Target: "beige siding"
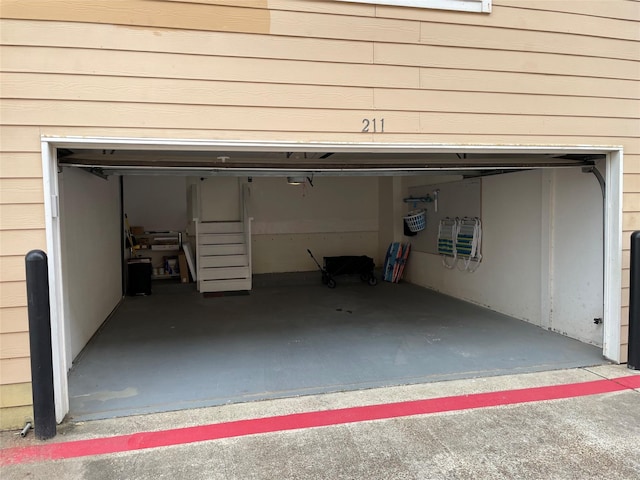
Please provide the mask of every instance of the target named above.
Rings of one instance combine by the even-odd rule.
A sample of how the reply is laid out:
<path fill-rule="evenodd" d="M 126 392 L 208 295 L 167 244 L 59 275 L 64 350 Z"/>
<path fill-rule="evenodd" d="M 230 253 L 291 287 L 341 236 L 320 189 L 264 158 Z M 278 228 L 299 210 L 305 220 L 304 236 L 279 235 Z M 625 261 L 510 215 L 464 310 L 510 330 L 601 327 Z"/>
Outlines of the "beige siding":
<path fill-rule="evenodd" d="M 546 32 L 612 39 L 640 40 L 640 32 L 633 21 L 618 21 L 615 17 L 607 18 L 602 16 L 594 17 L 587 15 L 581 15 L 577 17 L 573 13 L 581 13 L 585 12 L 582 5 L 569 14 L 555 10 L 566 7 L 559 5 L 552 5 L 552 9 L 536 9 L 526 8 L 522 2 L 516 0 L 511 6 L 498 4 L 494 1 L 495 7 L 490 15 L 467 15 L 464 20 L 467 25 L 486 26 L 524 32 Z M 410 9 L 387 6 L 378 6 L 376 15 L 387 18 L 418 20 L 429 23 L 456 24 L 460 23 L 460 13 L 441 10 L 437 11 L 422 9 Z M 588 0 L 582 1 L 570 0 L 563 3 L 571 3 L 575 5 L 584 4 Z M 636 10 L 636 20 L 640 20 L 640 16 Z M 540 7 L 546 7 L 543 3 L 539 2 Z M 589 2 L 603 4 L 604 2 Z"/>
<path fill-rule="evenodd" d="M 380 65 L 313 62 L 241 57 L 207 56 L 104 50 L 78 49 L 74 52 L 74 57 L 78 61 L 73 63 L 61 61 L 68 55 L 68 49 L 40 47 L 3 46 L 0 52 L 5 71 L 18 72 L 58 73 L 89 75 L 110 75 L 126 77 L 193 79 L 208 79 L 208 72 L 216 72 L 214 78 L 224 81 L 297 84 L 318 85 L 377 86 L 388 86 L 402 88 L 419 86 L 419 68 Z"/>
<path fill-rule="evenodd" d="M 622 146 L 625 150 L 622 325 L 628 325 L 629 234 L 640 227 L 640 3 L 623 0 L 576 0 L 567 2 L 538 0 L 494 0 L 493 12 L 487 15 L 314 0 L 201 0 L 179 1 L 143 0 L 3 0 L 0 12 L 0 69 L 2 76 L 0 123 L 0 350 L 2 427 L 17 426 L 29 412 L 27 392 L 30 383 L 23 257 L 28 250 L 45 247 L 40 135 L 75 135 L 257 140 L 424 142 L 490 144 Z M 385 134 L 360 133 L 362 117 L 385 117 Z M 627 329 L 621 330 L 625 358 Z"/>
<path fill-rule="evenodd" d="M 33 421 L 32 400 L 32 394 L 31 383 L 17 383 L 9 385 L 0 385 L 0 407 L 2 410 L 2 421 L 4 425 L 13 425 L 17 427 L 23 426 L 28 421 Z"/>
<path fill-rule="evenodd" d="M 0 309 L 0 333 L 9 333 L 24 332 L 28 331 L 28 324 L 27 309 L 25 305 L 24 307 L 4 308 Z"/>
<path fill-rule="evenodd" d="M 14 407 L 27 406 L 31 404 L 32 396 L 31 383 L 20 383 L 22 384 L 4 385 L 0 386 L 0 408 Z"/>
<path fill-rule="evenodd" d="M 232 36 L 226 33 L 204 31 L 164 29 L 160 35 L 151 36 L 144 29 L 124 29 L 116 25 L 56 22 L 57 28 L 51 29 L 43 29 L 43 22 L 35 21 L 20 21 L 5 19 L 0 21 L 0 38 L 5 45 L 68 47 L 73 48 L 78 46 L 77 37 L 83 38 L 82 47 L 93 49 L 102 49 L 105 41 L 111 50 L 130 51 L 135 44 L 135 51 L 146 52 L 172 53 L 209 56 L 244 57 L 346 63 L 373 63 L 373 44 L 365 42 L 315 39 L 311 38 L 289 37 L 239 33 Z"/>
<path fill-rule="evenodd" d="M 3 96 L 7 99 L 43 99 L 76 101 L 80 100 L 161 104 L 218 105 L 255 106 L 298 108 L 302 106 L 320 109 L 365 109 L 448 112 L 456 101 L 460 102 L 460 111 L 491 113 L 542 115 L 553 116 L 585 116 L 608 117 L 610 112 L 616 111 L 619 118 L 640 118 L 640 99 L 566 96 L 555 94 L 532 94 L 447 91 L 430 87 L 401 89 L 299 85 L 263 83 L 249 84 L 233 82 L 147 78 L 119 78 L 100 76 L 89 77 L 69 74 L 48 74 L 6 73 L 3 78 Z M 613 83 L 606 88 L 613 89 L 618 86 Z M 635 94 L 635 88 L 628 91 Z"/>
<path fill-rule="evenodd" d="M 265 83 L 248 83 L 148 78 L 127 78 L 117 77 L 43 74 L 36 76 L 24 73 L 8 73 L 3 76 L 3 96 L 8 99 L 21 99 L 84 100 L 110 102 L 131 102 L 155 104 L 171 104 L 243 106 L 252 106 L 256 105 L 293 108 L 303 105 L 309 108 L 328 109 L 344 109 L 348 106 L 357 109 L 372 109 L 374 104 L 372 89 L 339 87 L 328 86 L 320 88 L 318 86 Z"/>
<path fill-rule="evenodd" d="M 2 290 L 0 293 L 0 308 L 15 307 L 22 307 L 27 305 L 26 286 L 24 282 L 14 282 L 4 281 L 2 284 Z"/>
<path fill-rule="evenodd" d="M 621 1 L 603 0 L 598 1 L 588 0 L 572 0 L 560 2 L 545 0 L 498 0 L 494 2 L 494 6 L 497 10 L 501 6 L 508 6 L 517 7 L 529 10 L 536 10 L 566 12 L 576 14 L 597 17 L 640 21 L 640 8 L 635 0 L 628 1 L 626 0 Z"/>
<path fill-rule="evenodd" d="M 497 49 L 521 52 L 539 52 L 574 55 L 584 55 L 586 51 L 592 57 L 613 58 L 631 60 L 638 60 L 638 49 L 637 40 L 629 40 L 611 39 L 572 34 L 556 33 L 479 26 L 455 25 L 423 22 L 421 25 L 420 42 L 428 45 L 457 46 L 485 49 Z"/>
<path fill-rule="evenodd" d="M 42 204 L 10 204 L 6 205 L 2 204 L 0 207 L 0 230 L 20 230 L 24 228 L 30 229 L 41 228 L 44 224 L 44 209 Z"/>
<path fill-rule="evenodd" d="M 4 204 L 19 203 L 23 204 L 28 203 L 43 203 L 43 188 L 41 179 L 37 178 L 0 178 L 0 204 Z"/>
<path fill-rule="evenodd" d="M 565 75 L 586 77 L 595 76 L 604 78 L 637 79 L 638 71 L 638 61 L 622 60 L 614 58 L 599 58 L 597 62 L 591 56 L 560 55 L 554 52 L 527 52 L 491 49 L 480 50 L 467 47 L 444 47 L 426 44 L 418 45 L 409 44 L 405 45 L 387 43 L 375 44 L 374 62 L 379 64 L 482 70 L 487 69 L 510 72 L 524 72 L 532 74 Z M 517 33 L 513 32 L 513 40 L 517 39 Z"/>
<path fill-rule="evenodd" d="M 460 91 L 476 91 L 485 92 L 498 91 L 502 93 L 516 93 L 532 95 L 548 95 L 579 98 L 594 97 L 630 99 L 637 99 L 640 95 L 640 88 L 638 81 L 617 79 L 551 75 L 537 75 L 533 77 L 530 73 L 504 72 L 452 69 L 420 68 L 420 85 L 421 89 Z"/>
<path fill-rule="evenodd" d="M 358 21 L 354 21 L 354 17 L 329 14 L 324 14 L 278 11 L 273 11 L 271 15 L 271 33 L 277 35 L 290 35 L 301 37 L 318 36 L 318 31 L 323 38 L 342 39 L 349 39 L 363 41 L 368 41 L 402 43 L 417 43 L 420 39 L 421 26 L 419 21 L 387 19 L 376 17 L 358 17 Z"/>
<path fill-rule="evenodd" d="M 5 428 L 21 428 L 29 421 L 33 421 L 33 409 L 31 405 L 27 406 L 2 408 L 2 424 L 8 426 Z"/>
<path fill-rule="evenodd" d="M 0 115 L 9 124 L 35 125 L 41 122 L 48 124 L 60 122 L 70 126 L 85 126 L 169 128 L 178 122 L 184 128 L 197 128 L 205 123 L 213 130 L 224 129 L 241 130 L 245 129 L 290 132 L 305 132 L 309 127 L 317 132 L 360 131 L 361 119 L 369 116 L 370 110 L 315 109 L 274 107 L 270 108 L 210 105 L 160 104 L 113 102 L 103 102 L 100 114 L 95 114 L 95 103 L 88 101 L 18 100 L 6 99 L 0 107 Z M 475 112 L 449 112 L 399 111 L 380 109 L 375 113 L 385 119 L 385 131 L 389 133 L 411 133 L 444 134 L 457 130 L 479 135 L 488 135 L 494 133 L 508 133 L 514 135 L 527 135 L 533 131 L 552 138 L 560 129 L 567 135 L 599 135 L 635 137 L 640 133 L 640 122 L 633 119 L 602 117 L 574 117 L 568 126 L 566 116 L 494 114 Z M 460 106 L 461 111 L 471 107 Z"/>
<path fill-rule="evenodd" d="M 636 154 L 629 153 L 625 153 L 624 158 L 624 173 L 628 174 L 628 178 L 631 178 L 631 175 L 635 175 L 640 174 L 640 155 Z"/>
<path fill-rule="evenodd" d="M 40 225 L 40 229 L 33 229 L 35 230 L 24 229 L 4 231 L 0 231 L 0 256 L 6 256 L 23 255 L 33 249 L 46 249 L 46 241 L 44 225 Z"/>
<path fill-rule="evenodd" d="M 2 273 L 4 281 L 17 282 L 25 280 L 25 258 L 21 256 L 0 256 L 0 270 Z"/>
<path fill-rule="evenodd" d="M 14 166 L 24 163 L 29 163 L 32 170 L 34 165 L 41 164 L 40 141 L 40 129 L 36 127 L 8 126 L 4 124 L 0 130 L 0 148 L 3 153 L 2 162 L 0 166 L 0 174 L 4 177 L 22 177 L 22 175 L 9 173 Z M 28 157 L 20 154 L 32 153 Z M 38 176 L 42 175 L 41 166 Z M 0 59 L 0 66 L 2 65 Z"/>
<path fill-rule="evenodd" d="M 270 31 L 269 10 L 262 8 L 246 8 L 222 5 L 200 5 L 193 3 L 180 3 L 149 0 L 95 0 L 88 2 L 81 0 L 27 0 L 3 0 L 1 17 L 17 19 L 64 20 L 79 22 L 101 23 L 154 28 L 171 28 L 236 32 L 264 33 Z M 262 7 L 266 6 L 266 0 L 256 0 L 253 4 Z"/>
<path fill-rule="evenodd" d="M 31 382 L 30 358 L 25 357 L 0 359 L 0 385 L 10 385 L 22 383 Z"/>
<path fill-rule="evenodd" d="M 7 359 L 23 357 L 28 357 L 30 353 L 29 344 L 29 336 L 28 332 L 18 332 L 16 333 L 8 333 L 0 334 L 0 359 Z"/>
<path fill-rule="evenodd" d="M 268 0 L 268 7 L 272 10 L 289 10 L 303 12 L 328 13 L 339 15 L 376 16 L 376 6 L 363 4 L 358 5 L 347 3 L 341 3 L 329 1 L 312 1 L 286 0 Z M 229 5 L 237 3 L 233 0 L 188 0 L 196 3 L 218 5 Z M 243 6 L 256 6 L 257 2 L 250 0 L 243 0 L 240 4 Z M 168 0 L 182 3 L 186 0 Z"/>
<path fill-rule="evenodd" d="M 621 346 L 621 357 L 620 362 L 623 363 L 627 363 L 628 359 L 628 354 L 627 345 L 626 343 Z"/>

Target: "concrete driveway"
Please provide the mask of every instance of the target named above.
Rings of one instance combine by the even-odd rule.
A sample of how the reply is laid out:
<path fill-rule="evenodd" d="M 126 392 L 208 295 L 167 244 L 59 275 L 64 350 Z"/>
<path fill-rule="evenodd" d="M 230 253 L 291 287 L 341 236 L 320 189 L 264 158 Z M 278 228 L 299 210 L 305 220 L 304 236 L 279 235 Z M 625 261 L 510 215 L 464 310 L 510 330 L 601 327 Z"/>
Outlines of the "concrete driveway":
<path fill-rule="evenodd" d="M 640 479 L 640 374 L 623 366 L 604 366 L 454 381 L 289 398 L 184 411 L 60 425 L 55 439 L 40 443 L 31 432 L 25 439 L 13 432 L 0 433 L 2 479 L 173 479 L 483 479 L 487 478 Z"/>

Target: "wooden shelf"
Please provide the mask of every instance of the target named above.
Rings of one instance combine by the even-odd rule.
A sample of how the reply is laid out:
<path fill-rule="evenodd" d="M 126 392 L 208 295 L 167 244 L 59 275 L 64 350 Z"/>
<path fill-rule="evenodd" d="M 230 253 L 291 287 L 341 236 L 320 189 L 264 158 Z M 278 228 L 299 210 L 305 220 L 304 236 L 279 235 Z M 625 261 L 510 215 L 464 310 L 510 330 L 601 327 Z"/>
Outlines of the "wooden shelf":
<path fill-rule="evenodd" d="M 173 231 L 155 232 L 146 231 L 144 234 L 137 235 L 136 238 L 140 244 L 142 250 L 149 250 L 161 252 L 167 252 L 180 251 L 181 245 L 182 233 Z"/>

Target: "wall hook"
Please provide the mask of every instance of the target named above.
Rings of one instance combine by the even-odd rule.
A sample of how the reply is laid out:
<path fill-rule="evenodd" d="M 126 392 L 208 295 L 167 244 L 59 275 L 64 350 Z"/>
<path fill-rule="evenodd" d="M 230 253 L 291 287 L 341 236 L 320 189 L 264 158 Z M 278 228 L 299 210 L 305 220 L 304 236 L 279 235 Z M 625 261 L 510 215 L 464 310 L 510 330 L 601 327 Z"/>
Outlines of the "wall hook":
<path fill-rule="evenodd" d="M 425 195 L 427 196 L 417 197 L 410 196 L 403 199 L 404 203 L 410 203 L 412 204 L 412 208 L 415 209 L 416 208 L 418 203 L 429 203 L 433 201 L 432 197 L 429 195 Z"/>

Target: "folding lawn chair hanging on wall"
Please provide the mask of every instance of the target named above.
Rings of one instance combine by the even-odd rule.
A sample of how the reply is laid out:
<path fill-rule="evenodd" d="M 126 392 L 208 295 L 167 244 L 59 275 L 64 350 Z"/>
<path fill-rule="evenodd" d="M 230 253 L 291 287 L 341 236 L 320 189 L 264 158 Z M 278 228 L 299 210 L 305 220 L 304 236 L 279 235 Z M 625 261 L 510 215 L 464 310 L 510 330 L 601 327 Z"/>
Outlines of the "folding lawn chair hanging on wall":
<path fill-rule="evenodd" d="M 464 217 L 463 219 L 446 217 L 440 221 L 438 233 L 438 252 L 441 256 L 443 265 L 448 269 L 452 269 L 456 266 L 461 271 L 465 271 L 472 273 L 476 271 L 482 259 L 481 250 L 482 231 L 480 218 L 476 218 Z"/>
<path fill-rule="evenodd" d="M 458 263 L 458 269 L 462 271 L 473 273 L 478 267 L 482 258 L 480 251 L 481 247 L 482 232 L 480 218 L 475 218 L 465 217 L 461 219 L 456 219 L 457 227 L 457 231 L 455 244 L 456 256 Z"/>
<path fill-rule="evenodd" d="M 454 268 L 457 260 L 456 255 L 457 220 L 449 217 L 447 217 L 440 220 L 438 234 L 438 252 L 442 258 L 442 262 L 445 267 L 450 269 Z"/>

